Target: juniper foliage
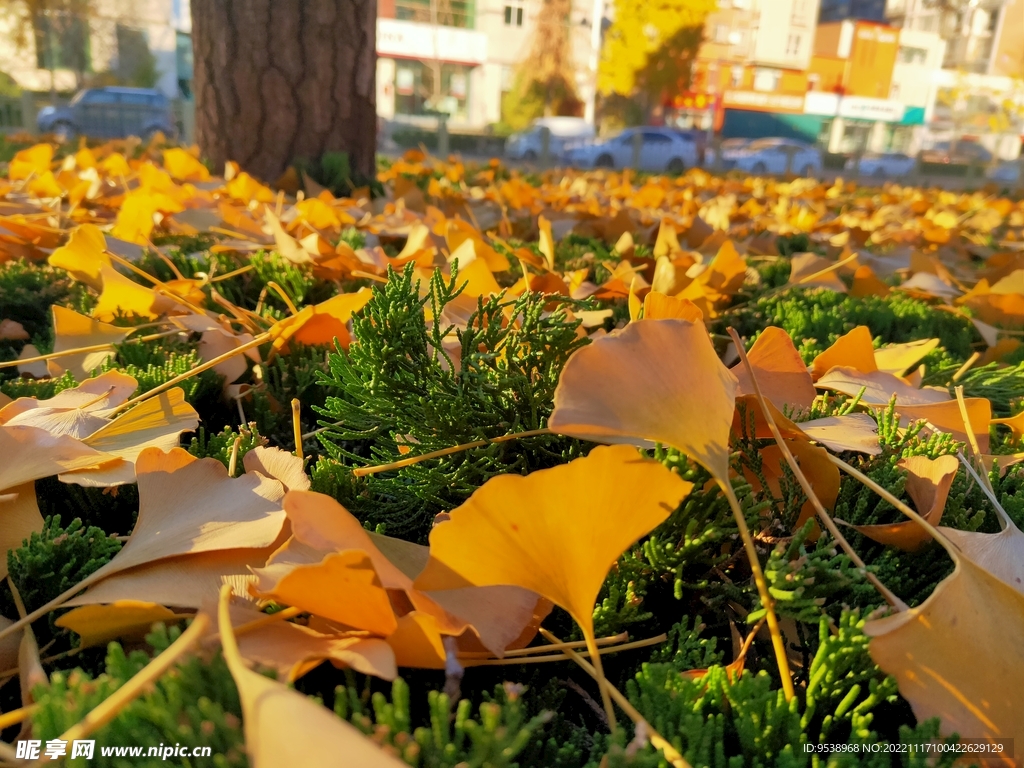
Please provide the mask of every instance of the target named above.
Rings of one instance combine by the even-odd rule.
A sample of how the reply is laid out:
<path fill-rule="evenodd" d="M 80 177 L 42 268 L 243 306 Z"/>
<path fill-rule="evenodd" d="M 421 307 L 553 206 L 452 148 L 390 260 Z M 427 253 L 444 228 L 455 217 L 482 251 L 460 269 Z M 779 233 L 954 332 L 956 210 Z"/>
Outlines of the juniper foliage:
<path fill-rule="evenodd" d="M 124 757 L 102 756 L 100 747 L 130 745 L 149 746 L 182 744 L 191 747 L 210 746 L 212 755 L 208 758 L 189 757 L 185 764 L 194 768 L 244 768 L 248 767 L 241 724 L 241 707 L 235 684 L 222 657 L 217 653 L 209 660 L 187 656 L 137 699 L 121 710 L 117 717 L 94 734 L 97 745 L 92 759 L 77 758 L 64 761 L 71 768 L 121 768 L 129 764 Z M 45 741 L 58 738 L 136 674 L 151 661 L 150 655 L 140 649 L 126 653 L 119 643 L 109 643 L 104 671 L 94 677 L 80 669 L 52 674 L 49 686 L 38 685 L 33 693 L 38 709 L 32 716 L 33 738 Z M 169 629 L 158 623 L 146 639 L 156 654 L 164 651 L 181 634 L 177 626 Z M 170 764 L 163 757 L 130 758 L 131 767 L 162 768 Z"/>
<path fill-rule="evenodd" d="M 445 322 L 445 309 L 461 293 L 455 269 L 449 281 L 436 271 L 422 294 L 410 264 L 402 274 L 390 273 L 387 284 L 374 289 L 372 300 L 352 319 L 354 340 L 347 353 L 339 350 L 329 356 L 329 372 L 319 378 L 330 394 L 320 412 L 329 428 L 319 436 L 330 461 L 322 460 L 313 469 L 314 489 L 333 494 L 371 528 L 383 523 L 390 535 L 424 541 L 435 513 L 458 506 L 489 478 L 502 473 L 524 474 L 577 458 L 585 451 L 580 441 L 549 435 L 492 444 L 357 480 L 351 476 L 351 467 L 391 463 L 403 457 L 508 434 L 544 428 L 550 415 L 557 378 L 568 356 L 586 342 L 576 335 L 578 323 L 565 313 L 570 301 L 528 292 L 515 299 L 500 295 L 478 301 L 464 328 Z M 457 340 L 458 350 L 450 355 L 444 347 L 448 338 Z M 428 304 L 434 323 L 427 324 L 424 311 Z"/>

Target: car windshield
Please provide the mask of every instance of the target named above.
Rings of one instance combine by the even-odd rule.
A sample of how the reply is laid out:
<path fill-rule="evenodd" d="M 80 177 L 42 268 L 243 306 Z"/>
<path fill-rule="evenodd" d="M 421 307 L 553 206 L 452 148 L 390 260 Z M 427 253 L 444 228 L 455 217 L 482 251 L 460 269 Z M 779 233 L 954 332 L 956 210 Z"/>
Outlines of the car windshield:
<path fill-rule="evenodd" d="M 72 97 L 69 103 L 71 105 L 75 105 L 81 102 L 85 95 L 89 93 L 89 91 L 80 91 Z"/>
<path fill-rule="evenodd" d="M 776 139 L 763 139 L 759 140 L 753 141 L 747 145 L 747 148 L 755 151 L 764 149 L 773 148 L 781 146 L 781 142 Z"/>

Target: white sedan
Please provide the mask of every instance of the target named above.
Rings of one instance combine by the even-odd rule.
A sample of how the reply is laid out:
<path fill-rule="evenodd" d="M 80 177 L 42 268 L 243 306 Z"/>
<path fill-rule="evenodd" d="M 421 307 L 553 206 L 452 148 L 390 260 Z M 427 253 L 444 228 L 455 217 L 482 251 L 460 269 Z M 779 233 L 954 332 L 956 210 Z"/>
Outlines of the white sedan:
<path fill-rule="evenodd" d="M 887 152 L 885 153 L 867 153 L 860 158 L 859 165 L 856 157 L 849 158 L 845 165 L 845 169 L 857 173 L 861 176 L 869 176 L 877 178 L 896 177 L 904 177 L 913 173 L 916 165 L 916 158 L 901 153 Z"/>
<path fill-rule="evenodd" d="M 626 168 L 637 167 L 643 171 L 680 173 L 698 164 L 698 151 L 696 143 L 691 135 L 660 127 L 629 128 L 609 139 L 583 143 L 568 150 L 564 156 L 565 161 L 571 165 L 582 168 Z M 639 142 L 639 164 L 635 163 L 636 142 Z"/>
<path fill-rule="evenodd" d="M 800 176 L 808 176 L 820 174 L 822 170 L 822 158 L 820 150 L 807 143 L 791 139 L 777 138 L 766 138 L 752 141 L 742 148 L 733 153 L 731 158 L 723 157 L 723 170 L 737 169 L 756 175 L 793 173 Z M 793 159 L 788 159 L 791 154 Z"/>

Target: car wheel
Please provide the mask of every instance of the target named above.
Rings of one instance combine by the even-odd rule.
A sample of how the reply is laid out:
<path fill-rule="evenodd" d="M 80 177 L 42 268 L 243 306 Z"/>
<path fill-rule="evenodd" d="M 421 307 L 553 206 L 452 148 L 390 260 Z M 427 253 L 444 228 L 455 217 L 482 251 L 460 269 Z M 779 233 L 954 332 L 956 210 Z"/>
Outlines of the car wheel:
<path fill-rule="evenodd" d="M 751 169 L 753 174 L 758 175 L 763 175 L 767 173 L 767 165 L 763 162 L 757 162 Z"/>
<path fill-rule="evenodd" d="M 537 158 L 537 155 L 535 151 L 531 149 L 526 151 L 523 155 L 523 160 L 527 162 L 535 162 Z"/>
<path fill-rule="evenodd" d="M 681 174 L 686 170 L 684 162 L 679 158 L 674 158 L 666 165 L 666 170 L 670 173 L 677 174 Z"/>
<path fill-rule="evenodd" d="M 595 162 L 595 167 L 602 168 L 613 168 L 614 164 L 613 160 L 611 156 L 607 154 L 601 154 Z"/>
<path fill-rule="evenodd" d="M 53 132 L 55 136 L 60 143 L 66 143 L 74 140 L 77 136 L 77 132 L 73 125 L 65 121 L 59 121 L 53 127 Z"/>

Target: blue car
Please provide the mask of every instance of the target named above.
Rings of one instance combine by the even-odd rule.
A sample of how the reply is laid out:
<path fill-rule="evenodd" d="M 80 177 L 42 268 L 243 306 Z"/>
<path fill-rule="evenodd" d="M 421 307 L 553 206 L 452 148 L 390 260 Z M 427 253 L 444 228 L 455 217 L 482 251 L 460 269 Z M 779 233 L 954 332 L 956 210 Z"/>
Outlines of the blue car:
<path fill-rule="evenodd" d="M 77 93 L 66 107 L 45 107 L 38 113 L 37 124 L 41 133 L 54 133 L 60 141 L 69 141 L 80 135 L 105 139 L 135 136 L 147 138 L 159 130 L 171 138 L 176 131 L 170 100 L 158 90 L 120 87 L 106 87 L 83 90 Z"/>

